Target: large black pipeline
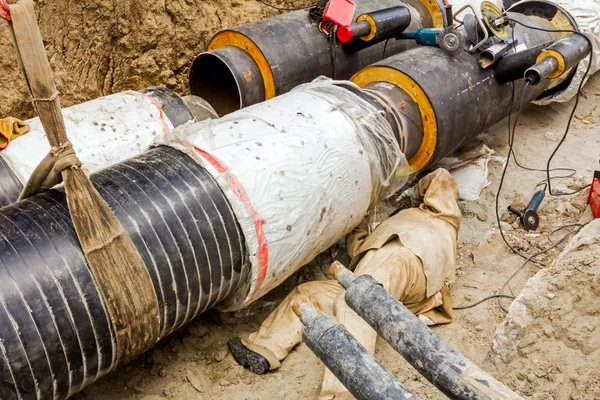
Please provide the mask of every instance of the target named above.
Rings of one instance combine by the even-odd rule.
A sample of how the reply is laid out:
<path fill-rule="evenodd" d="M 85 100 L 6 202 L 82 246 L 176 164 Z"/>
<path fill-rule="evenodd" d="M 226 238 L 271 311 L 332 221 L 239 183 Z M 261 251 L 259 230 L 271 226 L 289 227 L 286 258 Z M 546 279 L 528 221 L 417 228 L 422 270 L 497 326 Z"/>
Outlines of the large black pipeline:
<path fill-rule="evenodd" d="M 404 145 L 403 150 L 408 158 L 412 173 L 417 173 L 440 160 L 460 147 L 479 134 L 508 116 L 513 95 L 513 85 L 498 83 L 493 68 L 483 69 L 479 67 L 477 54 L 465 52 L 453 57 L 434 47 L 422 47 L 396 55 L 362 70 L 353 77 L 352 81 L 365 89 L 374 90 L 388 98 L 390 104 L 396 105 L 395 110 L 405 122 L 403 126 Z M 567 86 L 573 76 L 574 68 L 551 80 L 547 79 L 528 89 L 525 101 L 530 101 Z M 529 48 L 554 41 L 560 35 L 527 28 L 517 24 L 514 30 L 514 37 Z M 519 4 L 527 15 L 509 12 L 509 17 L 537 28 L 546 28 L 553 23 L 539 16 L 530 16 L 524 2 Z M 515 99 L 519 99 L 524 83 L 522 77 L 515 82 Z M 571 19 L 563 18 L 562 23 L 574 23 Z M 543 3 L 553 11 L 556 6 Z M 539 2 L 532 2 L 537 8 Z M 464 110 L 470 110 L 467 115 Z"/>
<path fill-rule="evenodd" d="M 70 220 L 64 192 L 53 190 L 0 209 L 0 399 L 45 399 L 66 398 L 114 369 L 116 350 L 113 334 L 98 288 L 87 265 Z M 92 181 L 131 237 L 149 270 L 159 300 L 161 320 L 161 338 L 227 297 L 246 279 L 249 271 L 244 239 L 231 207 L 213 178 L 189 156 L 168 147 L 159 147 L 135 158 L 93 175 Z"/>
<path fill-rule="evenodd" d="M 331 271 L 345 289 L 345 302 L 372 327 L 420 373 L 449 398 L 463 400 L 520 399 L 519 396 L 478 367 L 434 333 L 401 303 L 388 293 L 381 284 L 369 275 L 356 276 L 340 264 L 334 264 Z"/>
<path fill-rule="evenodd" d="M 348 390 L 359 400 L 372 400 L 419 399 L 384 367 L 341 325 L 334 320 L 332 315 L 324 313 L 318 313 L 307 301 L 294 304 L 294 310 L 301 319 L 305 327 L 303 334 L 303 341 Z"/>
<path fill-rule="evenodd" d="M 163 87 L 152 87 L 136 92 L 150 97 L 155 104 L 148 106 L 155 108 L 153 111 L 164 113 L 164 118 L 170 122 L 175 128 L 190 121 L 204 119 L 212 117 L 209 107 L 201 108 L 197 105 L 203 101 L 194 96 L 190 96 L 184 100 L 170 90 Z M 22 183 L 0 151 L 0 207 L 14 203 L 18 198 L 23 187 Z M 126 131 L 134 131 L 139 128 L 138 123 L 144 117 L 139 117 L 134 121 L 119 119 L 121 115 L 131 115 L 131 112 L 139 111 L 139 108 L 128 112 L 123 107 L 128 103 L 119 104 L 116 114 L 110 116 L 114 123 L 118 124 L 120 129 Z M 97 114 L 88 118 L 103 118 L 109 119 L 108 110 L 114 110 L 118 103 L 105 104 L 101 102 L 97 104 Z M 104 131 L 105 129 L 102 124 L 96 123 L 94 127 L 89 130 L 93 132 L 84 132 L 80 131 L 70 132 L 70 135 L 90 134 L 98 137 L 105 136 Z M 15 140 L 22 141 L 28 141 L 30 136 L 25 135 Z M 150 119 L 155 120 L 157 115 L 152 115 Z M 194 113 L 190 112 L 190 106 L 194 108 Z M 131 94 L 121 94 L 126 98 Z M 77 104 L 73 109 L 79 108 Z M 157 105 L 161 111 L 156 109 Z M 83 146 L 88 144 L 83 142 Z M 190 103 L 189 107 L 186 101 Z M 100 152 L 101 148 L 96 150 Z M 81 118 L 78 114 L 77 118 Z"/>
<path fill-rule="evenodd" d="M 221 116 L 247 106 L 258 103 L 289 91 L 300 84 L 308 82 L 320 76 L 326 76 L 336 79 L 346 79 L 359 70 L 375 62 L 408 49 L 416 47 L 415 41 L 397 40 L 375 44 L 357 41 L 350 46 L 340 46 L 320 32 L 317 26 L 306 11 L 297 11 L 220 32 L 209 42 L 208 51 L 197 56 L 190 69 L 189 82 L 191 93 L 207 100 Z M 407 29 L 414 30 L 423 27 L 444 27 L 444 19 L 442 0 L 358 0 L 356 15 L 397 6 L 406 6 L 410 14 L 410 23 Z"/>

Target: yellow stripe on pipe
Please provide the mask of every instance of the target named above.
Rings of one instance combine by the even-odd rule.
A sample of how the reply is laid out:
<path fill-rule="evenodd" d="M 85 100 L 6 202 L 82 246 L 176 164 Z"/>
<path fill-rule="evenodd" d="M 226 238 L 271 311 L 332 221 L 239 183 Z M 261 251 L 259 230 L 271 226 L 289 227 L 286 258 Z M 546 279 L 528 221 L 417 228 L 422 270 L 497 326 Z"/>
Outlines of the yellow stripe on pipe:
<path fill-rule="evenodd" d="M 248 53 L 256 63 L 261 73 L 263 79 L 265 90 L 265 100 L 267 100 L 275 97 L 276 93 L 276 87 L 274 77 L 268 61 L 258 46 L 249 38 L 241 33 L 229 30 L 225 30 L 215 35 L 209 44 L 208 51 L 214 50 L 228 46 L 232 46 L 240 48 Z"/>
<path fill-rule="evenodd" d="M 536 63 L 538 63 L 546 58 L 553 57 L 558 61 L 558 67 L 556 71 L 552 74 L 547 77 L 550 79 L 554 79 L 558 78 L 565 72 L 566 68 L 566 64 L 565 60 L 563 56 L 559 51 L 548 49 L 543 51 L 539 54 L 537 58 Z"/>
<path fill-rule="evenodd" d="M 421 87 L 409 76 L 393 68 L 384 66 L 373 66 L 362 70 L 351 78 L 351 81 L 361 87 L 377 82 L 386 82 L 391 83 L 404 90 L 417 104 L 421 113 L 424 130 L 421 145 L 416 155 L 409 160 L 409 165 L 410 175 L 415 174 L 425 169 L 431 161 L 434 155 L 437 143 L 437 121 L 433 107 L 429 99 Z"/>
<path fill-rule="evenodd" d="M 433 28 L 445 28 L 444 19 L 444 15 L 442 9 L 436 0 L 420 0 L 430 13 L 433 23 Z"/>
<path fill-rule="evenodd" d="M 357 18 L 356 22 L 359 22 L 366 21 L 370 24 L 371 28 L 371 31 L 369 35 L 360 38 L 364 41 L 370 41 L 375 38 L 375 37 L 377 33 L 377 26 L 374 20 L 371 15 L 367 14 L 362 14 Z"/>

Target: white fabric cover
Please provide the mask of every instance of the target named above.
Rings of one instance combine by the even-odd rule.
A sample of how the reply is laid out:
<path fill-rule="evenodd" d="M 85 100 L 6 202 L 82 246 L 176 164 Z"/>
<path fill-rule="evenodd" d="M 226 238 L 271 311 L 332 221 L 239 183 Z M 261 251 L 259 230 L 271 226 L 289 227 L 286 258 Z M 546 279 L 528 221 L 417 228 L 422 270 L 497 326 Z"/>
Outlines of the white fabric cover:
<path fill-rule="evenodd" d="M 335 85 L 333 81 L 320 78 L 315 82 L 303 85 L 288 93 L 268 101 L 239 111 L 220 119 L 185 125 L 158 139 L 157 143 L 170 145 L 192 155 L 215 178 L 233 207 L 245 237 L 252 268 L 252 275 L 248 285 L 240 289 L 224 307 L 229 310 L 241 308 L 264 295 L 317 255 L 331 246 L 357 226 L 372 205 L 399 189 L 407 180 L 408 164 L 386 119 L 372 106 L 348 90 Z"/>
<path fill-rule="evenodd" d="M 161 110 L 158 104 L 148 96 L 138 92 L 124 92 L 100 98 L 62 110 L 68 136 L 85 168 L 92 173 L 147 151 L 157 135 L 162 135 L 173 129 L 173 125 Z M 35 168 L 49 152 L 50 146 L 38 117 L 27 121 L 31 128 L 30 132 L 10 142 L 7 148 L 0 153 L 21 182 L 26 183 Z"/>

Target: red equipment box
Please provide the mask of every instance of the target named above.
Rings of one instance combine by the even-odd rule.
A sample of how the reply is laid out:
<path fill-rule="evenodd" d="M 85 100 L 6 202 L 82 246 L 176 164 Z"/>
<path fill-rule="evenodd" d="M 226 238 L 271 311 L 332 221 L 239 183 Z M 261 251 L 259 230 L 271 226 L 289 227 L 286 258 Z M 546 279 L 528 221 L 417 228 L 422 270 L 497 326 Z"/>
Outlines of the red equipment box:
<path fill-rule="evenodd" d="M 335 26 L 345 26 L 350 25 L 353 21 L 356 4 L 350 0 L 330 0 L 325 8 L 323 15 L 323 19 L 320 26 L 329 33 Z"/>
<path fill-rule="evenodd" d="M 595 217 L 596 218 L 600 218 L 600 171 L 595 171 L 593 180 L 588 199 L 589 204 Z"/>

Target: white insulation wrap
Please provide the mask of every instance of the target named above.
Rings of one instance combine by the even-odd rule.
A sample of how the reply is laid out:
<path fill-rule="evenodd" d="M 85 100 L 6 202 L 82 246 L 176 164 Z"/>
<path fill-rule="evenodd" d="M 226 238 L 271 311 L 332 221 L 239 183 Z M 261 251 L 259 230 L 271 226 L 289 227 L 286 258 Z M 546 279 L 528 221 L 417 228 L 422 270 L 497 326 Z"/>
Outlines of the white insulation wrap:
<path fill-rule="evenodd" d="M 592 63 L 589 74 L 586 80 L 591 76 L 600 70 L 600 0 L 549 0 L 549 1 L 562 7 L 572 15 L 578 25 L 578 29 L 588 37 L 592 41 L 593 47 L 592 51 L 593 55 Z M 572 81 L 566 89 L 546 98 L 538 100 L 534 103 L 541 105 L 545 105 L 554 102 L 567 102 L 576 96 L 580 85 L 584 77 L 586 71 L 590 63 L 590 59 L 588 55 L 578 66 L 577 71 Z"/>
<path fill-rule="evenodd" d="M 248 285 L 240 289 L 223 307 L 230 310 L 241 308 L 264 295 L 317 255 L 331 246 L 358 225 L 372 204 L 398 190 L 407 180 L 408 164 L 397 143 L 389 123 L 374 107 L 347 89 L 337 86 L 335 82 L 320 78 L 314 82 L 303 85 L 284 95 L 237 112 L 221 119 L 182 126 L 157 142 L 178 148 L 193 156 L 215 178 L 233 207 L 245 237 L 252 266 L 252 275 Z M 351 82 L 342 83 L 355 87 Z"/>
<path fill-rule="evenodd" d="M 149 96 L 138 92 L 123 92 L 94 100 L 62 110 L 68 135 L 79 158 L 90 172 L 94 172 L 137 155 L 149 149 L 156 136 L 165 134 L 174 128 L 156 101 Z M 33 171 L 51 149 L 38 117 L 27 121 L 31 128 L 30 132 L 12 141 L 1 154 L 22 184 L 26 183 Z"/>

